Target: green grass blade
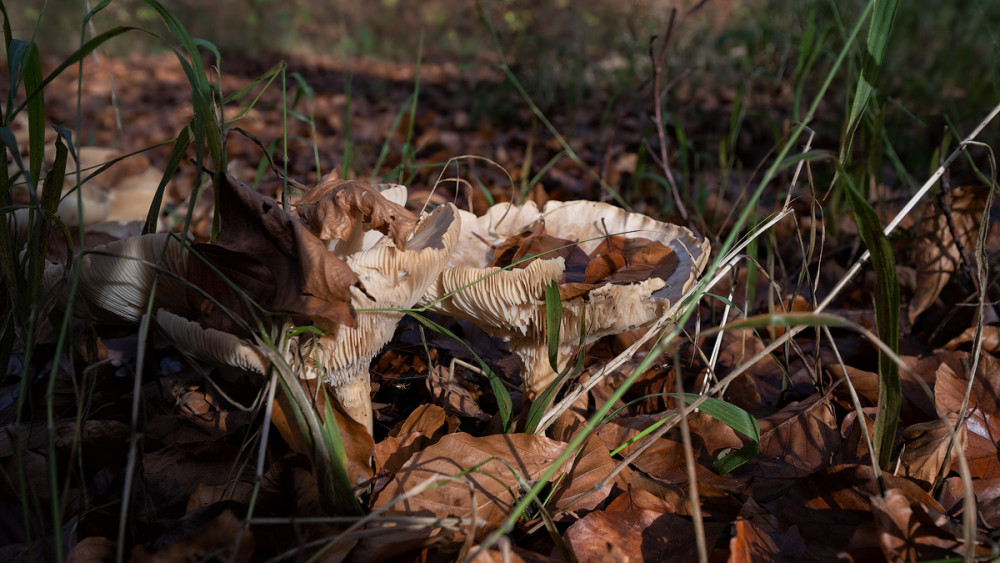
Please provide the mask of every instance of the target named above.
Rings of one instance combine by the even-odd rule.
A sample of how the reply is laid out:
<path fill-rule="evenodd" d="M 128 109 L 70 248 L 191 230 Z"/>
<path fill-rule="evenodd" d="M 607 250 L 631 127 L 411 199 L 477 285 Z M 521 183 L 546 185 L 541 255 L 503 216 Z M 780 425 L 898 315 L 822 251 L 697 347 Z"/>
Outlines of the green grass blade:
<path fill-rule="evenodd" d="M 96 48 L 112 38 L 132 30 L 145 31 L 139 28 L 128 26 L 119 26 L 103 32 L 93 38 L 87 42 L 59 64 L 55 69 L 46 76 L 37 89 L 30 90 L 25 100 L 12 112 L 15 114 L 22 110 L 28 103 L 32 102 L 36 95 L 40 95 L 46 86 L 60 75 L 68 67 L 79 62 L 86 56 L 93 52 Z"/>
<path fill-rule="evenodd" d="M 218 187 L 222 182 L 222 176 L 227 169 L 223 135 L 220 117 L 214 113 L 214 88 L 207 78 L 198 48 L 198 44 L 205 46 L 207 42 L 194 40 L 177 17 L 169 10 L 155 0 L 142 0 L 156 12 L 166 25 L 171 34 L 181 42 L 183 52 L 174 50 L 191 87 L 194 116 L 191 125 L 194 131 L 196 162 L 196 185 L 200 184 L 203 162 L 203 151 L 207 149 L 213 168 L 213 184 Z M 211 240 L 215 241 L 221 228 L 219 190 L 215 190 L 215 214 L 213 221 Z M 210 47 L 211 52 L 218 54 L 217 48 Z"/>
<path fill-rule="evenodd" d="M 26 94 L 29 98 L 26 102 L 28 115 L 29 163 L 30 185 L 37 185 L 40 175 L 44 159 L 45 125 L 45 109 L 41 86 L 42 80 L 42 73 L 39 52 L 36 44 L 28 43 L 23 53 L 24 60 L 21 68 L 23 81 Z"/>
<path fill-rule="evenodd" d="M 756 419 L 743 409 L 721 400 L 713 398 L 707 398 L 698 408 L 707 415 L 723 423 L 750 439 L 744 447 L 722 452 L 713 464 L 713 469 L 722 474 L 728 473 L 751 460 L 759 454 L 760 448 L 760 429 Z M 702 397 L 697 394 L 687 393 L 682 397 L 676 394 L 670 394 L 676 398 L 681 398 L 690 405 Z"/>
<path fill-rule="evenodd" d="M 852 207 L 861 238 L 869 250 L 876 277 L 874 292 L 875 319 L 879 338 L 895 353 L 899 351 L 899 317 L 900 303 L 899 288 L 892 249 L 874 210 L 853 184 L 848 175 L 844 174 L 843 179 L 849 201 Z M 883 470 L 891 470 L 890 461 L 901 405 L 901 386 L 898 366 L 890 356 L 880 350 L 879 357 L 879 394 L 874 435 L 875 458 Z"/>
<path fill-rule="evenodd" d="M 324 406 L 324 416 L 322 428 L 322 438 L 330 455 L 330 459 L 328 465 L 331 490 L 337 495 L 333 500 L 338 508 L 345 507 L 344 512 L 360 516 L 364 515 L 364 511 L 355 496 L 347 471 L 348 460 L 332 404 L 333 399 L 327 396 L 323 402 Z M 326 386 L 320 386 L 320 393 L 327 394 Z"/>
<path fill-rule="evenodd" d="M 525 418 L 525 427 L 524 432 L 528 434 L 535 434 L 554 397 L 561 387 L 564 380 L 583 371 L 586 348 L 585 350 L 587 332 L 586 317 L 581 318 L 579 344 L 576 363 L 572 366 L 567 366 L 560 372 L 555 368 L 556 363 L 552 361 L 552 339 L 549 345 L 550 362 L 558 373 L 557 377 L 546 387 L 532 403 Z M 557 301 L 560 313 L 556 319 L 557 327 L 561 324 L 561 301 L 554 281 L 550 287 L 554 287 L 555 298 Z M 546 288 L 546 300 L 547 314 L 549 311 L 549 288 Z M 555 332 L 558 336 L 558 327 Z"/>
<path fill-rule="evenodd" d="M 12 31 L 10 25 L 10 19 L 7 13 L 4 3 L 0 0 L 0 12 L 3 16 L 4 52 L 10 53 L 10 44 L 12 40 Z"/>
<path fill-rule="evenodd" d="M 562 303 L 557 284 L 553 280 L 544 290 L 545 307 L 546 317 L 546 327 L 548 359 L 551 367 L 555 372 L 559 373 L 558 358 L 558 354 L 560 338 L 560 331 L 562 315 Z"/>
<path fill-rule="evenodd" d="M 193 137 L 190 125 L 182 130 L 176 139 L 165 169 L 153 198 L 150 204 L 143 230 L 143 234 L 152 233 L 156 231 L 158 219 L 166 186 L 183 160 Z"/>
<path fill-rule="evenodd" d="M 849 160 L 855 134 L 869 105 L 875 90 L 875 83 L 879 75 L 884 57 L 887 48 L 898 3 L 898 0 L 872 0 L 873 9 L 858 83 L 854 95 L 848 119 L 841 142 L 840 161 L 845 167 Z"/>

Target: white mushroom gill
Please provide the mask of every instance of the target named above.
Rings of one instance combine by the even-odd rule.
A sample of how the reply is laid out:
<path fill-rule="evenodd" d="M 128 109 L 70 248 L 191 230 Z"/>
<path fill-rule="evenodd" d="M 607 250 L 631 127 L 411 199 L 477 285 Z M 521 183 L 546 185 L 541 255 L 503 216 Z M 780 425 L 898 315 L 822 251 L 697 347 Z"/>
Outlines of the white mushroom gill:
<path fill-rule="evenodd" d="M 232 334 L 213 329 L 203 327 L 198 323 L 161 309 L 156 312 L 156 322 L 177 349 L 198 359 L 214 365 L 230 366 L 265 375 L 269 363 L 261 351 Z"/>
<path fill-rule="evenodd" d="M 160 263 L 160 271 L 182 278 L 186 270 L 187 252 L 184 244 L 174 235 L 164 233 L 126 238 L 97 248 L 79 258 L 75 267 L 81 268 L 78 296 L 74 303 L 74 313 L 101 323 L 137 324 L 145 312 L 158 271 L 156 264 Z M 160 275 L 155 294 L 153 310 L 166 306 L 176 309 L 184 307 L 186 290 L 182 281 L 169 275 Z M 52 288 L 68 279 L 69 274 L 60 263 L 46 267 L 45 282 L 47 287 Z M 60 291 L 57 305 L 65 308 L 68 291 Z"/>

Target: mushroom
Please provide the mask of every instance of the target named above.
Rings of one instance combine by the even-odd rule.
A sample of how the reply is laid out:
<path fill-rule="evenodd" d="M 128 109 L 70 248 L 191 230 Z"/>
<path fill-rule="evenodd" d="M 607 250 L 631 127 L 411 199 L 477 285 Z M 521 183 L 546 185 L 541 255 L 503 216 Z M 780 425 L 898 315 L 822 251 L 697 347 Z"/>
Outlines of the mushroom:
<path fill-rule="evenodd" d="M 707 240 L 698 238 L 686 228 L 665 223 L 603 203 L 584 201 L 548 201 L 541 212 L 533 202 L 520 206 L 504 203 L 493 206 L 481 218 L 462 211 L 462 237 L 447 266 L 420 302 L 437 312 L 471 321 L 492 336 L 506 341 L 521 365 L 523 382 L 529 396 L 537 396 L 552 383 L 557 374 L 549 364 L 544 290 L 551 282 L 564 283 L 567 265 L 564 257 L 538 257 L 522 268 L 492 266 L 494 249 L 509 238 L 517 236 L 542 220 L 546 233 L 573 242 L 585 254 L 595 253 L 611 234 L 633 240 L 646 239 L 669 248 L 676 256 L 677 266 L 670 275 L 651 277 L 635 283 L 597 283 L 564 295 L 559 335 L 557 367 L 561 370 L 567 363 L 579 338 L 582 322 L 587 344 L 607 335 L 628 331 L 650 323 L 669 311 L 696 280 L 707 262 L 710 248 Z"/>
<path fill-rule="evenodd" d="M 80 269 L 78 292 L 73 304 L 75 314 L 103 324 L 137 324 L 145 313 L 152 290 L 154 280 L 160 271 L 172 275 L 161 275 L 155 291 L 153 310 L 166 306 L 184 313 L 186 287 L 182 280 L 187 266 L 187 249 L 178 236 L 166 233 L 130 237 L 100 246 L 78 257 L 75 267 Z M 68 284 L 71 274 L 62 264 L 49 264 L 45 270 L 43 282 L 48 290 L 62 288 L 57 293 L 57 306 L 65 308 L 68 297 Z"/>
<path fill-rule="evenodd" d="M 361 283 L 349 287 L 351 309 L 357 311 L 356 326 L 348 326 L 318 315 L 307 316 L 324 334 L 304 333 L 291 338 L 287 360 L 301 379 L 319 378 L 330 386 L 348 414 L 371 432 L 373 428 L 368 367 L 375 354 L 388 342 L 403 314 L 400 310 L 412 307 L 435 280 L 450 257 L 460 232 L 459 212 L 451 203 L 439 207 L 419 221 L 393 200 L 405 202 L 406 188 L 399 186 L 371 186 L 355 183 L 338 192 L 337 186 L 325 181 L 321 186 L 334 201 L 327 202 L 316 196 L 301 199 L 295 216 L 284 216 L 296 237 L 308 237 L 323 251 L 337 254 Z M 189 251 L 179 238 L 166 233 L 125 238 L 82 256 L 75 266 L 81 269 L 79 290 L 74 305 L 76 314 L 104 323 L 138 323 L 145 311 L 157 270 L 153 266 L 163 253 L 162 270 L 182 278 L 189 272 Z M 265 353 L 251 340 L 195 322 L 197 311 L 189 310 L 184 280 L 162 276 L 153 302 L 158 328 L 178 347 L 194 357 L 219 366 L 229 366 L 264 374 L 269 364 Z M 52 288 L 67 278 L 64 265 L 52 264 L 46 270 L 46 285 Z M 319 238 L 327 230 L 345 238 Z M 316 233 L 300 227 L 313 219 Z M 66 306 L 66 291 L 62 291 L 62 306 Z M 386 234 L 373 230 L 380 227 Z"/>

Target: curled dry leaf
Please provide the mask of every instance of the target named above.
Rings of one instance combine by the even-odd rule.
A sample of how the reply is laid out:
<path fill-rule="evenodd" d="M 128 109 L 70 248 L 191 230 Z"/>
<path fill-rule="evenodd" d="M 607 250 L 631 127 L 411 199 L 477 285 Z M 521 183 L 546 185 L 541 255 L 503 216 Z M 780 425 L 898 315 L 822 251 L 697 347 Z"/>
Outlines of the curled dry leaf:
<path fill-rule="evenodd" d="M 1000 353 L 1000 326 L 992 325 L 987 325 L 982 327 L 982 346 L 983 350 L 995 354 Z M 975 335 L 976 327 L 974 326 L 966 329 L 963 333 L 946 343 L 944 348 L 950 350 L 956 350 L 964 344 L 973 342 Z"/>
<path fill-rule="evenodd" d="M 461 432 L 448 435 L 424 450 L 414 454 L 379 495 L 374 504 L 374 509 L 390 505 L 392 513 L 423 514 L 438 517 L 470 517 L 473 512 L 480 525 L 476 535 L 482 535 L 497 527 L 511 511 L 523 492 L 521 482 L 533 484 L 564 450 L 567 444 L 539 436 L 522 434 L 505 434 L 475 437 Z M 592 439 L 576 459 L 571 458 L 553 477 L 562 480 L 553 497 L 554 508 L 558 508 L 583 497 L 572 507 L 576 510 L 587 510 L 599 504 L 608 494 L 611 484 L 593 494 L 589 494 L 597 483 L 611 472 L 612 464 L 606 449 Z M 395 498 L 432 478 L 447 478 L 440 486 L 427 489 L 415 496 L 397 503 Z M 470 470 L 466 476 L 459 475 Z"/>
<path fill-rule="evenodd" d="M 988 188 L 981 186 L 964 186 L 952 190 L 943 197 L 950 199 L 950 211 L 942 210 L 936 198 L 923 206 L 917 232 L 915 261 L 917 272 L 918 286 L 910 302 L 908 315 L 911 323 L 933 304 L 948 281 L 962 263 L 962 251 L 969 257 L 974 248 Z"/>
<path fill-rule="evenodd" d="M 793 402 L 777 413 L 759 421 L 761 431 L 758 464 L 767 477 L 792 477 L 806 475 L 829 464 L 830 453 L 838 449 L 841 438 L 830 394 L 822 396 L 814 396 L 802 402 Z"/>
<path fill-rule="evenodd" d="M 955 427 L 958 417 L 957 413 L 946 413 L 945 418 L 909 426 L 903 432 L 904 448 L 899 456 L 900 474 L 926 483 L 929 488 L 936 486 L 939 476 L 947 476 L 952 452 L 965 452 L 967 446 L 967 425 L 959 425 L 957 444 L 953 444 L 950 435 L 950 429 Z"/>
<path fill-rule="evenodd" d="M 751 520 L 739 518 L 733 523 L 734 531 L 729 543 L 729 563 L 754 563 L 777 560 L 780 551 L 772 538 Z"/>
<path fill-rule="evenodd" d="M 416 227 L 417 217 L 400 205 L 387 199 L 371 186 L 363 182 L 341 180 L 328 176 L 323 182 L 305 194 L 294 203 L 297 213 L 320 239 L 327 240 L 338 239 L 344 241 L 350 239 L 358 224 L 367 224 L 369 230 L 376 230 L 390 237 L 398 250 L 405 250 L 406 240 Z"/>
<path fill-rule="evenodd" d="M 390 431 L 390 435 L 398 436 L 412 432 L 418 432 L 435 440 L 445 435 L 454 432 L 461 422 L 454 416 L 450 416 L 439 406 L 432 404 L 423 404 L 418 407 L 403 421 Z"/>

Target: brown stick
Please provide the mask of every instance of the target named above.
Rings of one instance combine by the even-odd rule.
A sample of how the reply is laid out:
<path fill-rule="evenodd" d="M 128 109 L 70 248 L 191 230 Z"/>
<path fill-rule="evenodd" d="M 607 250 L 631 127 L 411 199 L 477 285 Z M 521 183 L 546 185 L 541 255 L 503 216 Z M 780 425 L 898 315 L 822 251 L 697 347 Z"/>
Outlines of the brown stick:
<path fill-rule="evenodd" d="M 676 15 L 676 9 L 672 9 L 667 28 L 667 33 L 662 42 L 658 56 L 653 61 L 654 83 L 653 91 L 654 105 L 654 117 L 660 144 L 660 163 L 671 191 L 672 196 L 678 211 L 684 223 L 693 229 L 688 214 L 679 193 L 678 187 L 670 169 L 667 151 L 667 137 L 663 126 L 662 111 L 662 98 L 665 94 L 665 90 L 661 89 L 662 71 L 666 53 L 673 32 Z M 650 55 L 652 60 L 652 42 L 650 48 Z"/>

